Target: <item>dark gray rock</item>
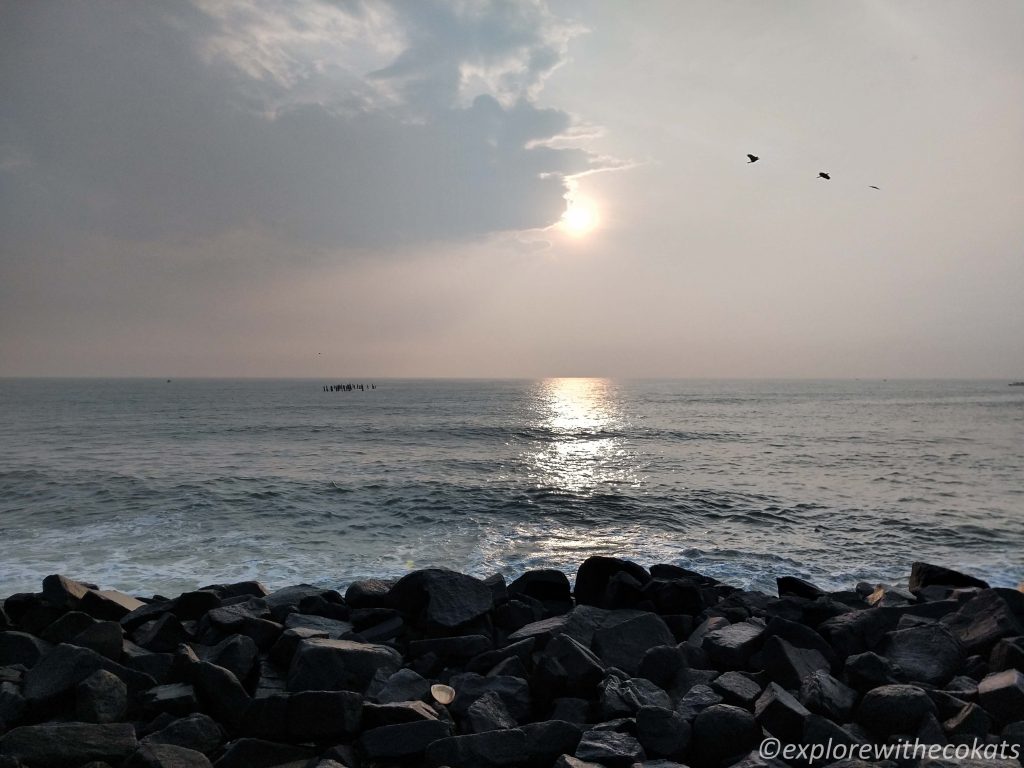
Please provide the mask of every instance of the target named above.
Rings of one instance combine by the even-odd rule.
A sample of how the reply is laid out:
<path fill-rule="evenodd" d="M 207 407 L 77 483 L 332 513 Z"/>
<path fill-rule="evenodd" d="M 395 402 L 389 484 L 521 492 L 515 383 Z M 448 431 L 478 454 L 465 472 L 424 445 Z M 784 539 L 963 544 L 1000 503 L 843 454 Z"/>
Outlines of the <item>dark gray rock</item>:
<path fill-rule="evenodd" d="M 92 761 L 104 761 L 117 765 L 138 748 L 134 728 L 128 723 L 108 724 L 48 723 L 15 728 L 0 738 L 0 755 L 15 758 L 34 768 L 66 768 Z"/>
<path fill-rule="evenodd" d="M 353 582 L 345 592 L 345 601 L 352 609 L 371 608 L 391 608 L 393 604 L 389 596 L 390 589 L 394 586 L 396 580 L 368 579 Z"/>
<path fill-rule="evenodd" d="M 362 728 L 370 729 L 388 725 L 392 725 L 423 720 L 438 720 L 438 711 L 423 701 L 404 701 L 387 704 L 377 704 L 369 702 L 364 702 L 362 710 Z"/>
<path fill-rule="evenodd" d="M 950 742 L 960 744 L 972 744 L 975 740 L 984 741 L 992 728 L 992 718 L 978 705 L 971 703 L 966 705 L 953 717 L 948 719 L 942 724 L 942 728 Z"/>
<path fill-rule="evenodd" d="M 315 752 L 308 747 L 287 744 L 260 739 L 247 737 L 235 740 L 227 744 L 223 754 L 216 762 L 216 768 L 296 768 L 315 756 Z"/>
<path fill-rule="evenodd" d="M 415 624 L 439 630 L 451 629 L 467 624 L 484 615 L 493 607 L 493 593 L 485 582 L 467 575 L 444 569 L 425 569 L 410 573 L 394 584 L 389 593 L 392 603 Z"/>
<path fill-rule="evenodd" d="M 521 727 L 526 739 L 526 752 L 528 764 L 537 768 L 548 768 L 560 755 L 574 753 L 581 739 L 583 730 L 574 723 L 556 720 L 526 724 Z"/>
<path fill-rule="evenodd" d="M 510 714 L 517 721 L 523 721 L 528 718 L 531 707 L 530 689 L 527 681 L 519 678 L 498 676 L 494 677 L 486 677 L 473 673 L 464 673 L 451 677 L 449 684 L 456 692 L 456 698 L 448 708 L 457 716 L 464 719 L 470 706 L 479 698 L 488 693 L 494 692 L 499 696 Z"/>
<path fill-rule="evenodd" d="M 515 719 L 511 716 L 500 695 L 496 691 L 491 691 L 476 699 L 467 709 L 466 720 L 471 732 L 478 733 L 489 731 L 515 728 L 517 724 Z"/>
<path fill-rule="evenodd" d="M 362 697 L 358 694 L 346 691 L 309 691 L 292 694 L 288 697 L 287 724 L 289 739 L 299 741 L 340 741 L 354 737 L 360 729 L 362 714 Z"/>
<path fill-rule="evenodd" d="M 116 663 L 87 648 L 66 644 L 62 644 L 53 648 L 31 669 L 26 673 L 23 694 L 30 702 L 44 702 L 52 700 L 70 691 L 80 682 L 97 670 L 104 669 L 114 674 L 126 683 L 130 694 L 152 687 L 155 682 L 151 677 Z"/>
<path fill-rule="evenodd" d="M 293 656 L 286 685 L 290 691 L 314 690 L 352 690 L 360 693 L 364 692 L 379 671 L 388 674 L 395 672 L 402 666 L 402 657 L 396 650 L 386 646 L 342 640 L 322 639 L 301 640 Z"/>
<path fill-rule="evenodd" d="M 642 587 L 652 577 L 643 567 L 633 562 L 612 557 L 593 556 L 586 559 L 577 570 L 574 591 L 577 604 L 601 607 L 606 606 L 605 595 L 608 583 L 616 573 L 623 572 L 632 577 Z"/>
<path fill-rule="evenodd" d="M 857 721 L 873 733 L 880 736 L 887 736 L 893 734 L 910 734 L 916 731 L 925 717 L 936 713 L 935 705 L 925 691 L 918 687 L 907 685 L 884 685 L 871 690 L 864 696 L 857 710 Z"/>
<path fill-rule="evenodd" d="M 119 661 L 122 655 L 124 636 L 124 631 L 118 622 L 112 621 L 99 621 L 86 628 L 72 639 L 70 643 L 90 650 L 114 662 Z"/>
<path fill-rule="evenodd" d="M 425 752 L 425 763 L 430 766 L 450 766 L 450 768 L 490 768 L 494 766 L 514 766 L 522 761 L 527 752 L 527 742 L 525 732 L 517 728 L 443 738 L 430 743 Z"/>
<path fill-rule="evenodd" d="M 657 646 L 649 649 L 645 652 L 638 669 L 638 675 L 651 681 L 666 690 L 672 690 L 676 685 L 688 666 L 684 655 L 676 645 Z"/>
<path fill-rule="evenodd" d="M 412 641 L 408 646 L 408 655 L 413 658 L 432 653 L 446 665 L 463 664 L 476 656 L 492 650 L 493 644 L 489 638 L 482 635 L 467 635 L 463 636 L 436 638 Z"/>
<path fill-rule="evenodd" d="M 377 702 L 381 704 L 419 700 L 427 700 L 430 694 L 430 682 L 414 671 L 410 669 L 403 668 L 389 675 L 384 683 L 373 695 Z"/>
<path fill-rule="evenodd" d="M 814 600 L 825 595 L 824 591 L 809 582 L 797 577 L 789 576 L 776 578 L 778 596 L 783 597 L 790 596 L 803 598 L 809 600 Z"/>
<path fill-rule="evenodd" d="M 1016 669 L 1024 672 L 1024 637 L 1014 637 L 1012 638 L 1004 638 L 996 643 L 989 656 L 989 667 L 992 672 L 1002 671 L 1008 669 Z"/>
<path fill-rule="evenodd" d="M 91 590 L 99 589 L 96 585 L 74 580 L 62 575 L 54 574 L 44 578 L 42 584 L 42 597 L 53 606 L 74 610 L 85 595 Z"/>
<path fill-rule="evenodd" d="M 312 630 L 332 639 L 349 639 L 354 633 L 354 625 L 350 622 L 334 618 L 296 613 L 291 613 L 284 620 L 285 630 L 294 629 Z"/>
<path fill-rule="evenodd" d="M 936 585 L 958 588 L 963 587 L 977 587 L 983 589 L 987 589 L 989 585 L 985 582 L 974 577 L 944 567 L 922 562 L 913 562 L 909 585 L 910 591 L 917 592 L 926 587 Z"/>
<path fill-rule="evenodd" d="M 542 603 L 547 611 L 562 614 L 572 609 L 572 600 L 569 581 L 565 574 L 555 569 L 539 569 L 527 571 L 508 585 L 508 595 L 524 595 Z"/>
<path fill-rule="evenodd" d="M 847 683 L 855 689 L 862 691 L 881 686 L 902 682 L 903 678 L 902 671 L 888 659 L 873 652 L 867 652 L 850 656 L 846 661 L 844 672 Z"/>
<path fill-rule="evenodd" d="M 832 668 L 826 657 L 816 650 L 805 648 L 796 648 L 780 636 L 771 636 L 766 642 L 761 654 L 762 665 L 769 678 L 785 688 L 799 689 L 804 679 L 818 671 L 828 672 Z"/>
<path fill-rule="evenodd" d="M 165 744 L 183 747 L 209 755 L 213 754 L 224 742 L 224 734 L 222 729 L 212 718 L 202 713 L 195 713 L 173 721 L 142 739 L 143 744 Z"/>
<path fill-rule="evenodd" d="M 132 611 L 144 605 L 140 600 L 117 590 L 88 590 L 81 598 L 78 605 L 80 610 L 101 621 L 118 621 Z"/>
<path fill-rule="evenodd" d="M 192 666 L 192 682 L 198 699 L 203 709 L 230 728 L 237 728 L 241 723 L 251 699 L 238 680 L 230 671 L 208 662 L 200 662 Z"/>
<path fill-rule="evenodd" d="M 39 636 L 39 638 L 53 644 L 58 644 L 64 642 L 70 642 L 73 638 L 86 629 L 96 623 L 96 619 L 82 612 L 76 611 L 69 611 L 50 624 Z"/>
<path fill-rule="evenodd" d="M 591 714 L 591 704 L 588 700 L 576 697 L 561 697 L 554 699 L 548 720 L 564 721 L 576 724 L 584 724 L 590 722 Z"/>
<path fill-rule="evenodd" d="M 709 631 L 703 638 L 701 646 L 717 669 L 734 670 L 745 669 L 750 658 L 762 643 L 765 627 L 751 622 L 740 622 Z"/>
<path fill-rule="evenodd" d="M 112 723 L 125 719 L 128 703 L 128 688 L 121 679 L 106 670 L 100 669 L 90 675 L 76 686 L 76 716 L 79 721 L 90 723 Z"/>
<path fill-rule="evenodd" d="M 1004 598 L 997 590 L 984 590 L 960 607 L 956 613 L 945 618 L 944 622 L 958 639 L 967 655 L 977 654 L 988 655 L 1000 639 L 1024 635 L 1024 625 Z"/>
<path fill-rule="evenodd" d="M 136 644 L 153 652 L 167 653 L 175 651 L 180 644 L 190 639 L 177 616 L 170 613 L 166 613 L 158 618 L 145 622 L 132 632 L 132 639 Z"/>
<path fill-rule="evenodd" d="M 1024 712 L 1024 674 L 1014 668 L 986 676 L 978 685 L 978 698 L 981 705 L 998 723 L 1009 723 L 1019 719 Z"/>
<path fill-rule="evenodd" d="M 192 684 L 178 683 L 173 683 L 153 687 L 141 694 L 139 700 L 145 711 L 151 714 L 164 713 L 180 716 L 188 715 L 198 709 L 198 700 L 195 689 Z"/>
<path fill-rule="evenodd" d="M 281 624 L 270 619 L 272 615 L 265 598 L 250 598 L 239 602 L 223 605 L 208 612 L 203 618 L 218 635 L 212 639 L 203 637 L 202 642 L 211 643 L 233 634 L 240 634 L 251 638 L 261 650 L 270 649 L 285 629 Z"/>
<path fill-rule="evenodd" d="M 715 678 L 711 683 L 711 688 L 722 697 L 724 703 L 731 704 L 748 709 L 752 709 L 755 702 L 761 693 L 763 687 L 747 673 L 731 671 L 723 674 Z"/>
<path fill-rule="evenodd" d="M 668 694 L 653 683 L 643 678 L 630 678 L 622 679 L 614 675 L 608 675 L 599 686 L 598 710 L 601 720 L 609 720 L 622 717 L 633 717 L 641 707 L 650 706 L 671 709 L 672 703 Z"/>
<path fill-rule="evenodd" d="M 428 745 L 451 736 L 451 725 L 444 720 L 420 720 L 376 727 L 364 731 L 359 738 L 359 745 L 364 755 L 370 760 L 383 760 L 406 759 L 422 755 Z"/>
<path fill-rule="evenodd" d="M 212 764 L 205 754 L 181 746 L 161 744 L 144 744 L 123 764 L 122 768 L 212 768 Z"/>
<path fill-rule="evenodd" d="M 0 632 L 0 665 L 22 665 L 30 670 L 52 648 L 52 644 L 38 638 L 28 633 L 17 631 Z"/>
<path fill-rule="evenodd" d="M 629 768 L 634 763 L 645 759 L 646 755 L 638 740 L 631 735 L 609 730 L 592 730 L 583 733 L 575 754 L 578 759 L 597 763 L 610 768 Z"/>
<path fill-rule="evenodd" d="M 538 663 L 538 677 L 554 695 L 576 695 L 590 698 L 596 686 L 604 676 L 604 666 L 595 654 L 574 639 L 566 635 L 558 635 L 547 644 Z"/>
<path fill-rule="evenodd" d="M 780 616 L 773 616 L 767 623 L 764 636 L 765 640 L 771 637 L 780 637 L 796 648 L 817 650 L 831 665 L 835 665 L 837 661 L 836 653 L 824 638 L 816 631 L 805 624 L 789 620 Z"/>
<path fill-rule="evenodd" d="M 13 682 L 6 681 L 0 682 L 0 732 L 5 728 L 10 728 L 18 724 L 26 710 L 27 702 L 21 693 L 18 685 Z"/>
<path fill-rule="evenodd" d="M 890 634 L 882 647 L 882 654 L 899 667 L 908 681 L 940 686 L 946 683 L 956 674 L 964 658 L 960 643 L 950 630 L 938 623 L 896 631 Z"/>
<path fill-rule="evenodd" d="M 671 709 L 657 706 L 643 706 L 636 713 L 637 738 L 647 755 L 653 757 L 682 758 L 689 748 L 691 736 L 691 724 Z"/>
<path fill-rule="evenodd" d="M 804 729 L 804 721 L 810 713 L 796 698 L 778 684 L 773 682 L 768 685 L 755 704 L 754 713 L 756 720 L 764 729 L 784 742 L 789 743 L 798 743 Z"/>
<path fill-rule="evenodd" d="M 857 698 L 856 692 L 823 670 L 805 677 L 800 688 L 799 700 L 809 711 L 828 718 L 836 722 L 847 722 L 852 714 Z"/>
<path fill-rule="evenodd" d="M 692 720 L 703 710 L 722 702 L 722 698 L 709 685 L 694 685 L 676 704 L 675 710 L 683 719 L 688 721 Z"/>
<path fill-rule="evenodd" d="M 235 634 L 230 636 L 215 646 L 208 649 L 201 655 L 202 659 L 232 672 L 239 681 L 246 681 L 252 673 L 259 657 L 259 650 L 254 640 L 247 636 Z"/>
<path fill-rule="evenodd" d="M 648 650 L 654 647 L 674 644 L 674 637 L 660 616 L 650 613 L 645 613 L 620 623 L 598 629 L 594 632 L 592 648 L 605 665 L 619 668 L 630 674 L 637 674 L 644 655 Z"/>
<path fill-rule="evenodd" d="M 735 761 L 755 748 L 762 740 L 761 730 L 752 714 L 744 709 L 724 704 L 716 704 L 702 711 L 693 722 L 691 753 L 693 764 L 699 768 L 714 768 Z"/>
<path fill-rule="evenodd" d="M 648 602 L 652 604 L 657 612 L 664 616 L 683 616 L 692 617 L 701 613 L 706 606 L 702 589 L 697 583 L 690 579 L 680 578 L 667 579 L 663 578 L 652 578 L 642 589 L 642 597 Z"/>

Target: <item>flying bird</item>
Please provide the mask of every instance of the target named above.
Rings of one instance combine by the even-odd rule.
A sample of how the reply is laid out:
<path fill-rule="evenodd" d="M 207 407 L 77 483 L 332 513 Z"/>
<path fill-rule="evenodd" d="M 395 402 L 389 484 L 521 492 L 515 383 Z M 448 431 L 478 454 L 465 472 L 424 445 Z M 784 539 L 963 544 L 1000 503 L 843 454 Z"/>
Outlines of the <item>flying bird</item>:
<path fill-rule="evenodd" d="M 749 159 L 748 164 L 756 162 L 759 160 L 759 157 L 748 153 L 747 156 Z"/>
<path fill-rule="evenodd" d="M 818 177 L 818 178 L 822 178 L 827 180 L 831 179 L 830 175 L 826 172 L 819 172 Z"/>
<path fill-rule="evenodd" d="M 873 185 L 869 185 L 869 187 L 876 190 L 880 190 L 880 187 Z"/>

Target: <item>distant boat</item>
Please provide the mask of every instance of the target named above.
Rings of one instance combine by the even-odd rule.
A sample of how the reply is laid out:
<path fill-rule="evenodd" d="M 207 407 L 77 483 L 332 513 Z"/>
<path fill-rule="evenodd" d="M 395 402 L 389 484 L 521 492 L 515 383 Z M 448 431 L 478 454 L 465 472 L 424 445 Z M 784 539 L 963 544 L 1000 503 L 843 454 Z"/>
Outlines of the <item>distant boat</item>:
<path fill-rule="evenodd" d="M 1009 386 L 1019 386 L 1024 387 L 1024 381 L 1017 381 L 1009 383 Z"/>

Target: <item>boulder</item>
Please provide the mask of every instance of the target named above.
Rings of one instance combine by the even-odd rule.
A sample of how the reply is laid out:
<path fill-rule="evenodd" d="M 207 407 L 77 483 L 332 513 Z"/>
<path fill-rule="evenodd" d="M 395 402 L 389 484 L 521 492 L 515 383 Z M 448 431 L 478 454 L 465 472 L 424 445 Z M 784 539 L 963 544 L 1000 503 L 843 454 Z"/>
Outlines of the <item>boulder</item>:
<path fill-rule="evenodd" d="M 659 616 L 651 613 L 645 613 L 617 624 L 598 629 L 594 632 L 592 648 L 606 666 L 612 666 L 623 670 L 630 674 L 636 674 L 645 653 L 653 647 L 674 644 L 674 636 Z"/>
<path fill-rule="evenodd" d="M 389 675 L 381 686 L 377 689 L 373 695 L 377 702 L 381 704 L 419 700 L 427 700 L 430 694 L 430 683 L 420 675 L 411 669 L 403 668 Z"/>
<path fill-rule="evenodd" d="M 857 710 L 856 721 L 878 736 L 915 733 L 925 717 L 936 713 L 936 707 L 925 691 L 918 687 L 909 685 L 885 685 L 870 690 L 863 698 Z"/>
<path fill-rule="evenodd" d="M 641 587 L 652 577 L 643 567 L 633 562 L 613 557 L 593 556 L 586 559 L 577 570 L 574 592 L 577 604 L 602 607 L 606 605 L 605 595 L 608 583 L 616 573 L 624 572 L 633 578 Z"/>
<path fill-rule="evenodd" d="M 577 748 L 582 735 L 582 729 L 574 723 L 556 720 L 526 724 L 521 727 L 526 739 L 526 747 L 527 763 L 538 768 L 548 768 L 560 755 L 574 753 Z"/>
<path fill-rule="evenodd" d="M 258 660 L 259 650 L 254 640 L 244 635 L 235 634 L 228 637 L 215 646 L 208 649 L 201 655 L 204 660 L 228 670 L 240 681 L 246 681 L 252 673 Z"/>
<path fill-rule="evenodd" d="M 222 755 L 216 762 L 216 768 L 299 768 L 316 755 L 310 747 L 280 743 L 262 739 L 246 737 L 235 740 L 227 744 Z"/>
<path fill-rule="evenodd" d="M 397 580 L 368 579 L 351 582 L 345 593 L 345 601 L 352 609 L 373 608 L 389 608 L 393 606 L 389 593 Z"/>
<path fill-rule="evenodd" d="M 423 720 L 439 720 L 437 710 L 422 701 L 405 701 L 386 704 L 377 704 L 365 701 L 362 708 L 362 729 L 369 729 L 376 728 L 387 725 L 392 725 Z"/>
<path fill-rule="evenodd" d="M 711 688 L 722 697 L 724 703 L 736 705 L 751 710 L 762 690 L 762 686 L 747 673 L 731 671 L 716 677 L 711 683 Z"/>
<path fill-rule="evenodd" d="M 456 693 L 454 701 L 449 705 L 449 709 L 458 717 L 465 717 L 470 706 L 478 699 L 488 693 L 493 692 L 499 696 L 511 716 L 517 721 L 522 721 L 528 718 L 531 706 L 530 689 L 526 681 L 520 678 L 499 676 L 493 677 L 486 677 L 473 673 L 462 673 L 451 678 L 449 683 Z"/>
<path fill-rule="evenodd" d="M 493 595 L 489 586 L 481 580 L 467 575 L 444 569 L 427 569 L 409 573 L 393 585 L 388 594 L 393 604 L 415 624 L 436 630 L 450 630 L 480 618 L 493 608 Z"/>
<path fill-rule="evenodd" d="M 599 686 L 598 708 L 602 720 L 609 720 L 621 717 L 633 717 L 640 708 L 648 706 L 671 709 L 672 703 L 668 694 L 653 683 L 643 678 L 629 678 L 623 679 L 614 675 L 608 675 Z"/>
<path fill-rule="evenodd" d="M 18 685 L 9 681 L 2 681 L 0 685 L 0 731 L 14 726 L 19 722 L 26 709 L 27 703 L 21 693 Z"/>
<path fill-rule="evenodd" d="M 987 655 L 1000 639 L 1024 635 L 1024 625 L 1004 598 L 997 590 L 984 590 L 961 606 L 956 613 L 945 618 L 944 622 L 960 642 L 966 655 L 979 654 Z"/>
<path fill-rule="evenodd" d="M 205 710 L 230 728 L 238 728 L 248 708 L 251 699 L 238 680 L 230 671 L 208 662 L 200 662 L 192 666 L 192 682 L 198 699 Z"/>
<path fill-rule="evenodd" d="M 174 720 L 155 732 L 148 734 L 141 742 L 145 744 L 163 744 L 183 747 L 209 755 L 214 753 L 224 742 L 224 734 L 222 729 L 210 716 L 200 713 L 194 713 L 185 717 Z"/>
<path fill-rule="evenodd" d="M 694 719 L 703 710 L 722 702 L 722 698 L 709 685 L 699 684 L 691 687 L 684 696 L 680 698 L 675 707 L 675 711 L 685 720 L 689 721 Z"/>
<path fill-rule="evenodd" d="M 768 685 L 755 704 L 754 713 L 756 720 L 765 730 L 786 743 L 798 743 L 804 730 L 804 722 L 810 713 L 804 706 L 787 691 L 778 684 L 773 682 Z"/>
<path fill-rule="evenodd" d="M 23 694 L 30 702 L 46 702 L 57 698 L 71 690 L 80 682 L 97 670 L 102 669 L 109 671 L 126 683 L 130 694 L 153 686 L 155 682 L 151 677 L 116 663 L 87 648 L 66 644 L 62 644 L 53 648 L 31 669 L 26 673 Z"/>
<path fill-rule="evenodd" d="M 716 704 L 699 713 L 693 723 L 691 753 L 692 763 L 698 768 L 712 768 L 733 762 L 757 747 L 762 739 L 761 730 L 752 714 L 738 707 L 722 704 Z"/>
<path fill-rule="evenodd" d="M 701 646 L 717 669 L 736 670 L 745 669 L 750 658 L 760 646 L 765 627 L 751 622 L 740 622 L 712 630 L 704 636 Z"/>
<path fill-rule="evenodd" d="M 454 736 L 439 739 L 430 743 L 425 752 L 424 761 L 429 766 L 448 766 L 452 768 L 489 768 L 501 766 L 515 766 L 522 761 L 527 752 L 527 744 L 525 732 L 519 728 L 513 729 L 490 731 L 483 733 Z"/>
<path fill-rule="evenodd" d="M 631 735 L 609 730 L 597 730 L 593 729 L 583 733 L 574 755 L 580 760 L 594 762 L 609 768 L 630 768 L 633 764 L 646 758 L 645 752 L 637 739 Z"/>
<path fill-rule="evenodd" d="M 141 624 L 132 634 L 132 640 L 138 645 L 150 651 L 165 653 L 174 652 L 180 644 L 190 639 L 177 616 L 170 613 L 166 613 L 159 617 Z"/>
<path fill-rule="evenodd" d="M 779 597 L 793 596 L 809 600 L 814 600 L 823 596 L 827 593 L 809 582 L 797 577 L 789 576 L 776 578 L 777 590 Z"/>
<path fill-rule="evenodd" d="M 119 764 L 138 748 L 134 728 L 128 723 L 105 724 L 58 723 L 47 723 L 39 725 L 24 726 L 13 729 L 0 739 L 0 755 L 15 758 L 34 768 L 64 768 L 81 765 L 90 761 L 104 761 L 115 765 Z"/>
<path fill-rule="evenodd" d="M 420 720 L 376 727 L 364 731 L 359 738 L 359 744 L 362 752 L 370 761 L 408 759 L 422 755 L 428 745 L 451 736 L 451 726 L 448 722 L 436 720 Z"/>
<path fill-rule="evenodd" d="M 691 724 L 669 708 L 647 705 L 639 708 L 636 712 L 636 720 L 637 738 L 647 755 L 653 757 L 682 758 L 689 748 L 691 737 Z"/>
<path fill-rule="evenodd" d="M 965 705 L 955 716 L 945 721 L 942 725 L 942 729 L 951 743 L 964 744 L 972 744 L 976 741 L 984 741 L 992 728 L 992 718 L 978 705 L 971 703 Z"/>
<path fill-rule="evenodd" d="M 122 768 L 212 768 L 212 764 L 205 754 L 181 746 L 161 744 L 144 744 L 123 764 Z"/>
<path fill-rule="evenodd" d="M 398 652 L 387 646 L 341 640 L 315 638 L 301 641 L 294 653 L 288 674 L 287 685 L 289 691 L 316 690 L 351 690 L 361 693 L 365 691 L 377 673 L 390 674 L 402 667 L 402 657 Z"/>
<path fill-rule="evenodd" d="M 857 698 L 856 692 L 823 670 L 819 670 L 804 678 L 799 693 L 799 701 L 811 712 L 826 717 L 836 722 L 847 722 L 852 714 Z"/>
<path fill-rule="evenodd" d="M 90 650 L 112 661 L 116 662 L 121 659 L 124 641 L 124 631 L 117 621 L 99 621 L 86 628 L 72 639 L 70 643 Z"/>
<path fill-rule="evenodd" d="M 467 708 L 466 719 L 470 731 L 474 733 L 497 730 L 512 729 L 517 726 L 516 720 L 510 715 L 500 695 L 495 691 L 491 691 L 479 697 Z"/>
<path fill-rule="evenodd" d="M 922 562 L 913 562 L 908 587 L 911 592 L 918 592 L 926 587 L 936 585 L 955 588 L 974 587 L 982 589 L 987 589 L 989 585 L 985 582 L 974 577 L 944 567 Z"/>
<path fill-rule="evenodd" d="M 190 684 L 180 683 L 173 683 L 153 687 L 142 693 L 139 698 L 141 704 L 146 712 L 151 714 L 162 713 L 178 716 L 186 715 L 198 710 L 198 700 L 194 686 Z"/>
<path fill-rule="evenodd" d="M 762 665 L 769 678 L 785 688 L 798 689 L 805 678 L 819 671 L 828 672 L 831 668 L 828 659 L 817 650 L 805 648 L 797 648 L 779 636 L 771 636 L 766 642 L 761 654 Z"/>
<path fill-rule="evenodd" d="M 299 741 L 339 741 L 352 738 L 358 733 L 361 725 L 363 700 L 359 694 L 346 691 L 307 691 L 288 695 L 287 716 L 287 727 L 289 739 Z"/>
<path fill-rule="evenodd" d="M 510 596 L 523 595 L 541 602 L 549 613 L 561 614 L 570 611 L 573 606 L 569 580 L 563 572 L 553 569 L 539 569 L 527 571 L 508 585 L 508 592 Z"/>
<path fill-rule="evenodd" d="M 600 660 L 587 648 L 567 635 L 560 635 L 549 642 L 543 652 L 538 665 L 538 677 L 546 681 L 552 691 L 558 695 L 562 694 L 583 696 L 588 698 L 604 675 L 604 668 Z"/>
<path fill-rule="evenodd" d="M 53 647 L 51 643 L 47 642 L 28 633 L 17 631 L 0 632 L 0 665 L 22 665 L 30 670 Z"/>
<path fill-rule="evenodd" d="M 901 682 L 903 678 L 903 673 L 895 664 L 888 659 L 873 652 L 867 652 L 850 656 L 846 661 L 844 672 L 848 684 L 855 689 L 863 691 L 883 685 L 894 684 Z"/>
<path fill-rule="evenodd" d="M 103 669 L 99 669 L 80 682 L 76 688 L 76 716 L 79 721 L 90 723 L 112 723 L 124 719 L 127 711 L 128 699 L 127 685 L 115 675 Z"/>
<path fill-rule="evenodd" d="M 490 638 L 480 635 L 465 635 L 459 636 L 427 639 L 411 641 L 408 645 L 408 656 L 415 658 L 431 653 L 435 654 L 440 661 L 447 665 L 464 664 L 474 657 L 492 650 L 493 644 Z"/>
<path fill-rule="evenodd" d="M 1009 723 L 1021 718 L 1024 713 L 1024 674 L 1014 668 L 990 674 L 978 684 L 978 698 L 981 705 L 994 719 L 1001 723 Z"/>
<path fill-rule="evenodd" d="M 949 681 L 960 667 L 964 657 L 960 643 L 950 630 L 938 623 L 895 631 L 890 634 L 882 647 L 882 654 L 899 667 L 908 681 L 940 686 Z"/>

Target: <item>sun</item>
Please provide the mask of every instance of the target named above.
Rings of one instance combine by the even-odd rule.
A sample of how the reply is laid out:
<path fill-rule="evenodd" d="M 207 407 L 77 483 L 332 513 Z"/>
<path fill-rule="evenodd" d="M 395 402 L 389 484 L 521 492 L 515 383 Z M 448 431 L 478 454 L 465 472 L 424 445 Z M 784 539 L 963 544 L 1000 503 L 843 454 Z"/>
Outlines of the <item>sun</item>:
<path fill-rule="evenodd" d="M 581 237 L 592 231 L 598 225 L 598 216 L 595 207 L 587 201 L 576 199 L 570 199 L 560 221 L 561 228 L 573 237 Z"/>

